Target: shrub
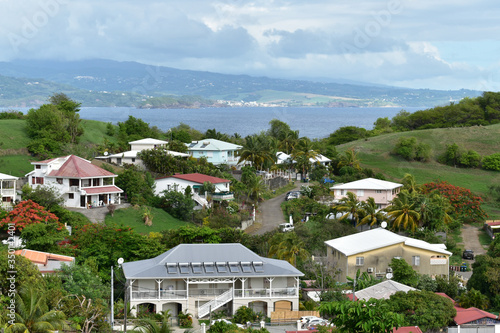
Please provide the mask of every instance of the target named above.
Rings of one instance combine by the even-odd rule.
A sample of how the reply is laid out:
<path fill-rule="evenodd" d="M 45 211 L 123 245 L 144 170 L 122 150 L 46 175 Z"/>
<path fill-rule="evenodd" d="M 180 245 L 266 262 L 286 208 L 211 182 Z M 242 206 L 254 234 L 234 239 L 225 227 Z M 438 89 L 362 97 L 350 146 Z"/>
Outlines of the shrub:
<path fill-rule="evenodd" d="M 241 306 L 236 312 L 234 316 L 234 319 L 236 323 L 244 324 L 247 322 L 252 322 L 256 320 L 257 318 L 257 314 L 250 308 L 246 306 Z"/>
<path fill-rule="evenodd" d="M 484 157 L 482 163 L 482 168 L 486 170 L 500 171 L 500 153 L 494 153 L 496 154 L 489 155 Z"/>
<path fill-rule="evenodd" d="M 393 154 L 398 155 L 409 161 L 420 161 L 425 162 L 429 160 L 431 156 L 432 151 L 430 146 L 426 144 L 422 143 L 418 143 L 416 137 L 400 137 L 393 150 Z"/>

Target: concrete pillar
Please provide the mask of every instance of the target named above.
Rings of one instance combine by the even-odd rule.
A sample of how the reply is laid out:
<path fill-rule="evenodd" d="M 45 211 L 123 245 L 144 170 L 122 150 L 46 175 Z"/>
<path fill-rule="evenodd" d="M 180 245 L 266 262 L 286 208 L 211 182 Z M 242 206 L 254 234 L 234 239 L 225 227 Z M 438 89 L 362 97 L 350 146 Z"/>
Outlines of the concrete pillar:
<path fill-rule="evenodd" d="M 206 333 L 206 324 L 205 323 L 201 323 L 201 331 L 202 333 Z"/>

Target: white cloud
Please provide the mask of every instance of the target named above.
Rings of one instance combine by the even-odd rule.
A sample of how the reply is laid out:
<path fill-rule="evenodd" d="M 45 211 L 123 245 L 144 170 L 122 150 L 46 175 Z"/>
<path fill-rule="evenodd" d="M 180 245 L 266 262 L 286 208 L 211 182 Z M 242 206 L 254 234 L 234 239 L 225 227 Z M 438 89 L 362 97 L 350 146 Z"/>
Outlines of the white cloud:
<path fill-rule="evenodd" d="M 104 58 L 136 61 L 182 68 L 239 74 L 262 75 L 278 77 L 329 77 L 426 88 L 475 88 L 479 86 L 497 87 L 498 76 L 482 74 L 493 73 L 498 69 L 497 55 L 500 50 L 498 35 L 500 28 L 500 4 L 492 0 L 464 1 L 361 0 L 355 3 L 345 0 L 330 1 L 322 0 L 303 1 L 295 0 L 221 0 L 215 1 L 187 0 L 182 2 L 109 0 L 105 2 L 94 0 L 24 0 L 20 2 L 0 0 L 0 60 L 23 58 L 76 59 L 89 58 Z"/>

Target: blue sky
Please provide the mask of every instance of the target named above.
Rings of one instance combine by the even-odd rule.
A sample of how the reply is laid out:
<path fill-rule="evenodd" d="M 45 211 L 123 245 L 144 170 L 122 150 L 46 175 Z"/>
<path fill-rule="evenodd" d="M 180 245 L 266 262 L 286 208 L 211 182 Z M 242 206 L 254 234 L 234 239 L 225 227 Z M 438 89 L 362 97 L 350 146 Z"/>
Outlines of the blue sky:
<path fill-rule="evenodd" d="M 206 0 L 161 1 L 98 0 L 0 0 L 0 61 L 37 58 L 70 60 L 96 58 L 139 62 L 170 67 L 226 73 L 285 78 L 342 79 L 415 88 L 452 89 L 500 90 L 500 2 L 492 0 L 465 1 L 461 0 L 360 0 L 356 2 L 344 0 L 261 0 L 248 1 L 236 0 L 211 1 Z"/>

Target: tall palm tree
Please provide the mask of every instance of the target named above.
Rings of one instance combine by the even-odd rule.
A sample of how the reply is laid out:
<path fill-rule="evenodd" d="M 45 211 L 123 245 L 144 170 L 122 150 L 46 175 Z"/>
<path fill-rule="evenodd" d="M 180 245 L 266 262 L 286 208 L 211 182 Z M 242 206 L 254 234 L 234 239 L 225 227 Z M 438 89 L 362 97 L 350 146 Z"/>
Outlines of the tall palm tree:
<path fill-rule="evenodd" d="M 294 150 L 291 155 L 292 159 L 297 160 L 297 166 L 302 168 L 302 174 L 305 175 L 311 164 L 310 160 L 315 158 L 319 155 L 318 151 L 314 149 L 314 143 L 307 138 L 301 138 L 297 144 L 294 148 Z"/>
<path fill-rule="evenodd" d="M 267 162 L 273 162 L 274 159 L 268 145 L 267 147 L 262 138 L 261 139 L 256 135 L 254 135 L 245 137 L 245 143 L 239 153 L 239 159 L 238 164 L 246 161 L 252 163 L 252 165 L 258 169 L 261 169 L 263 165 Z"/>
<path fill-rule="evenodd" d="M 406 191 L 402 191 L 396 198 L 392 200 L 391 204 L 384 210 L 386 210 L 391 222 L 393 230 L 398 230 L 402 228 L 406 230 L 410 229 L 413 233 L 419 225 L 420 215 L 415 209 L 415 202 L 412 202 L 410 196 Z"/>
<path fill-rule="evenodd" d="M 375 202 L 374 198 L 370 197 L 365 201 L 361 203 L 362 213 L 363 217 L 357 225 L 369 224 L 368 223 L 372 226 L 376 224 L 379 224 L 384 221 L 386 217 L 378 207 Z"/>
<path fill-rule="evenodd" d="M 169 311 L 163 312 L 163 316 L 160 325 L 154 320 L 146 318 L 138 321 L 135 326 L 133 332 L 150 333 L 168 333 L 172 332 L 172 328 L 170 326 L 168 322 L 171 316 Z"/>
<path fill-rule="evenodd" d="M 420 187 L 418 185 L 415 178 L 412 174 L 406 173 L 404 176 L 402 181 L 403 185 L 403 189 L 407 190 L 409 193 L 418 192 L 419 192 Z"/>
<path fill-rule="evenodd" d="M 65 320 L 65 316 L 63 312 L 53 310 L 49 311 L 43 293 L 32 287 L 25 287 L 20 290 L 18 294 L 16 294 L 16 306 L 15 323 L 7 327 L 5 331 L 7 333 L 47 333 L 62 329 L 66 327 Z"/>
<path fill-rule="evenodd" d="M 262 197 L 263 194 L 267 188 L 267 187 L 262 178 L 256 175 L 252 175 L 247 181 L 245 185 L 246 185 L 247 189 L 247 196 L 256 204 L 259 202 Z"/>
<path fill-rule="evenodd" d="M 288 131 L 283 137 L 280 141 L 279 144 L 278 148 L 287 154 L 291 154 L 299 141 L 299 132 L 298 130 L 296 131 Z"/>
<path fill-rule="evenodd" d="M 362 212 L 362 208 L 361 203 L 355 194 L 351 192 L 347 192 L 345 197 L 341 198 L 338 205 L 333 208 L 338 212 L 344 213 L 339 219 L 340 221 L 346 219 L 350 216 L 358 225 L 359 219 Z"/>
<path fill-rule="evenodd" d="M 296 267 L 297 259 L 305 260 L 309 257 L 309 253 L 305 248 L 305 244 L 301 241 L 295 233 L 290 232 L 285 234 L 278 234 L 282 235 L 279 240 L 272 245 L 269 250 L 269 256 L 279 259 L 288 261 L 291 264 Z"/>
<path fill-rule="evenodd" d="M 360 161 L 354 149 L 350 149 L 341 154 L 340 153 L 340 157 L 337 168 L 341 168 L 347 166 L 351 167 L 357 170 L 361 170 L 360 163 Z"/>

